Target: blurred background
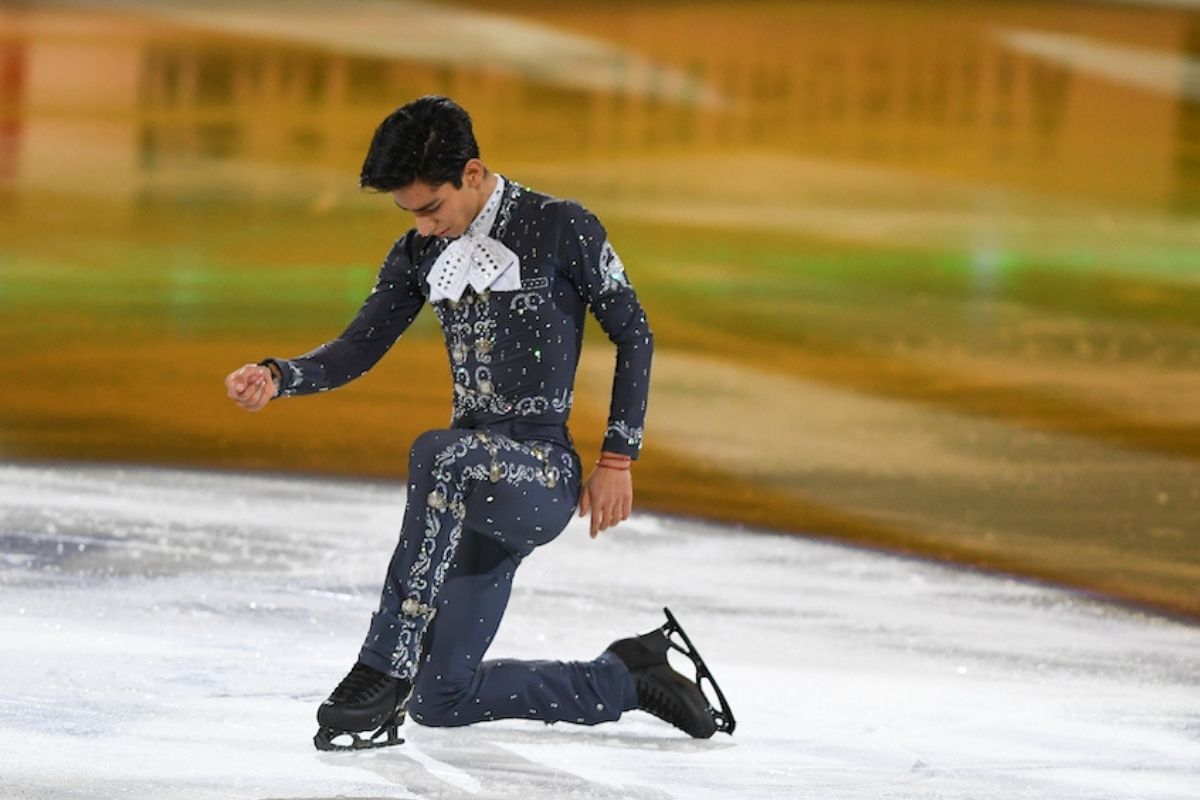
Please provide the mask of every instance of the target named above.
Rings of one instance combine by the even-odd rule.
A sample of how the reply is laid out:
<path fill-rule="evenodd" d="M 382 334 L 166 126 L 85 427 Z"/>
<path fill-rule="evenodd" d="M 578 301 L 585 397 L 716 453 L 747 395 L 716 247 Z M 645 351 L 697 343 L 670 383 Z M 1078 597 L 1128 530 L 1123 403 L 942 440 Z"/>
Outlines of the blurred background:
<path fill-rule="evenodd" d="M 1200 8 L 1189 2 L 491 2 L 0 2 L 0 460 L 107 461 L 400 478 L 415 434 L 449 423 L 450 380 L 436 320 L 427 311 L 373 373 L 340 391 L 245 414 L 224 397 L 223 376 L 248 360 L 300 354 L 336 335 L 356 311 L 392 241 L 412 225 L 387 199 L 358 192 L 357 174 L 374 126 L 395 107 L 423 93 L 449 94 L 471 111 L 488 166 L 539 190 L 580 200 L 603 218 L 649 314 L 657 345 L 645 452 L 635 474 L 637 507 L 883 547 L 1062 583 L 1200 619 Z M 589 332 L 570 426 L 586 462 L 603 437 L 613 351 L 595 326 Z"/>

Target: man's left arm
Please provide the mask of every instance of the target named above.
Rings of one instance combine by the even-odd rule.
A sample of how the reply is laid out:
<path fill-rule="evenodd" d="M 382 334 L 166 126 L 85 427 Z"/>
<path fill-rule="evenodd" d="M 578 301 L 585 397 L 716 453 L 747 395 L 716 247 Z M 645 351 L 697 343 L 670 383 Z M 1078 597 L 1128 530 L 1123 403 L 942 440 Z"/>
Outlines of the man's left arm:
<path fill-rule="evenodd" d="M 591 536 L 628 518 L 632 505 L 631 464 L 638 458 L 642 444 L 653 351 L 653 336 L 643 309 L 603 226 L 593 214 L 572 204 L 562 233 L 564 245 L 562 266 L 568 271 L 580 294 L 606 334 L 616 347 L 616 360 L 609 415 L 601 456 L 596 469 L 585 484 L 580 504 L 580 515 L 591 513 Z"/>

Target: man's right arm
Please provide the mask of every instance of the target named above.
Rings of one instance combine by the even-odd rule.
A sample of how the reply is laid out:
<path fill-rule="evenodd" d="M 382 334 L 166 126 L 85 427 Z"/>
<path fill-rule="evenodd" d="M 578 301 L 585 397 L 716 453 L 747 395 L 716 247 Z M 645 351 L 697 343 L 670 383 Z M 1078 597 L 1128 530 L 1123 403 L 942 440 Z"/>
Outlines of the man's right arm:
<path fill-rule="evenodd" d="M 415 262 L 418 239 L 415 231 L 411 231 L 396 243 L 382 265 L 373 291 L 365 300 L 356 316 L 339 336 L 304 355 L 290 359 L 269 358 L 260 363 L 273 371 L 278 370 L 278 397 L 316 393 L 336 388 L 364 374 L 385 354 L 416 317 L 424 303 Z"/>

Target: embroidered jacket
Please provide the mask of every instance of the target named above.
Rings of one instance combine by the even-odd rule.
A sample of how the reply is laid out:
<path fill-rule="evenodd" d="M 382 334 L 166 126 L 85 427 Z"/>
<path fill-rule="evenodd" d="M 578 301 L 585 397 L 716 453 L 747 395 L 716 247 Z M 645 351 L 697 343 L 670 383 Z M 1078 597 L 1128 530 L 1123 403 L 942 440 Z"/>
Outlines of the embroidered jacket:
<path fill-rule="evenodd" d="M 509 181 L 491 235 L 520 256 L 520 290 L 506 291 L 467 289 L 458 302 L 443 300 L 431 303 L 442 327 L 453 380 L 452 428 L 498 428 L 518 439 L 542 439 L 572 446 L 567 426 L 587 309 L 591 311 L 617 350 L 609 419 L 603 449 L 637 458 L 642 442 L 654 338 L 644 312 L 599 219 L 578 204 L 541 194 Z M 375 287 L 345 331 L 335 339 L 296 359 L 272 359 L 282 372 L 280 397 L 307 394 L 335 388 L 366 373 L 407 329 L 429 297 L 428 271 L 451 240 L 419 236 L 414 228 L 396 242 L 381 267 Z"/>

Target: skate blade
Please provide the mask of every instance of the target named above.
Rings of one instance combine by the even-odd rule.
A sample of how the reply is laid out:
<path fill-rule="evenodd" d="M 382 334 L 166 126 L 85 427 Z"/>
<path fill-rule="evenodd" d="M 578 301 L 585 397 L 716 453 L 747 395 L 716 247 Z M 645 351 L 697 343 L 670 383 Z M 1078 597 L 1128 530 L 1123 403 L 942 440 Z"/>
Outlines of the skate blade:
<path fill-rule="evenodd" d="M 405 740 L 398 735 L 399 727 L 405 721 L 405 710 L 398 709 L 369 736 L 364 736 L 362 732 L 344 731 L 326 726 L 321 726 L 313 740 L 314 746 L 320 751 L 346 751 L 375 749 L 403 744 Z"/>
<path fill-rule="evenodd" d="M 681 653 L 691 661 L 696 670 L 695 682 L 709 701 L 709 710 L 718 731 L 732 734 L 736 726 L 736 721 L 727 700 L 709 669 L 685 632 L 669 609 L 663 608 L 667 621 L 661 627 L 670 647 Z M 721 710 L 716 709 L 710 700 L 714 693 Z M 676 633 L 683 643 L 672 638 Z"/>
<path fill-rule="evenodd" d="M 328 752 L 349 751 L 375 749 L 403 744 L 405 740 L 398 735 L 398 728 L 394 726 L 389 728 L 381 728 L 368 738 L 357 732 L 341 731 L 333 728 L 321 727 L 314 737 L 313 742 L 316 749 Z M 338 739 L 350 739 L 345 743 L 340 743 Z"/>

